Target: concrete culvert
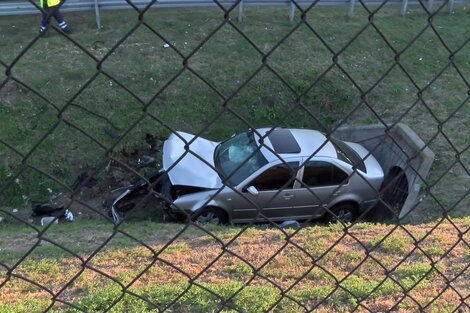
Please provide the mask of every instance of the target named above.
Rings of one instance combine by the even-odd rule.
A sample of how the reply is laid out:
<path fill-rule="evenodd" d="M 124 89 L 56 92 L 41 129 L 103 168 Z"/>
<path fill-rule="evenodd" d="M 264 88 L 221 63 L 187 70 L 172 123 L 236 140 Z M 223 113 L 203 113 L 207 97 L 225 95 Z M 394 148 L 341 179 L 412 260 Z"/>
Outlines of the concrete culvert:
<path fill-rule="evenodd" d="M 371 209 L 365 218 L 377 221 L 382 221 L 388 219 L 393 219 L 394 217 L 403 218 L 419 204 L 421 200 L 420 191 L 422 185 L 428 174 L 434 159 L 434 154 L 429 148 L 417 135 L 413 130 L 406 125 L 399 123 L 391 127 L 380 125 L 356 126 L 344 127 L 337 129 L 333 135 L 339 139 L 359 143 L 368 149 L 381 165 L 385 174 L 384 181 L 384 187 L 382 199 L 385 204 L 379 203 L 376 208 Z M 394 210 L 389 210 L 390 206 Z"/>
<path fill-rule="evenodd" d="M 403 206 L 408 196 L 408 192 L 409 188 L 408 180 L 404 171 L 404 170 L 397 166 L 391 168 L 385 177 L 384 182 L 383 200 L 391 207 L 394 209 L 395 213 L 399 212 Z"/>

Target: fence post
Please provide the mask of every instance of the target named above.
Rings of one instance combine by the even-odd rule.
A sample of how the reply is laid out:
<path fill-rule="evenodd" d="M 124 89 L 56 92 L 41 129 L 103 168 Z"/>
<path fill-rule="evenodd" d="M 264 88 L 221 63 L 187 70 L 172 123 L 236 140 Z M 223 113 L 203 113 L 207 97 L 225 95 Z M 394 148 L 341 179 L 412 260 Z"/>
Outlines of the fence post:
<path fill-rule="evenodd" d="M 238 6 L 238 10 L 237 21 L 240 22 L 242 21 L 243 8 L 244 0 L 241 0 Z"/>
<path fill-rule="evenodd" d="M 427 8 L 430 12 L 432 10 L 433 4 L 434 1 L 432 0 L 428 0 L 428 8 Z"/>
<path fill-rule="evenodd" d="M 454 7 L 454 0 L 449 0 L 448 5 L 448 13 L 451 14 L 452 14 Z"/>
<path fill-rule="evenodd" d="M 98 1 L 100 0 L 94 0 L 95 11 L 96 19 L 97 28 L 100 29 L 101 27 L 100 15 L 100 11 Z"/>
<path fill-rule="evenodd" d="M 402 1 L 401 12 L 401 16 L 405 17 L 407 13 L 408 1 L 409 0 L 404 0 Z"/>
<path fill-rule="evenodd" d="M 355 4 L 355 0 L 350 0 L 350 3 L 348 13 L 348 17 L 351 18 L 352 18 Z"/>
<path fill-rule="evenodd" d="M 294 1 L 290 1 L 289 17 L 289 21 L 292 22 L 294 18 L 295 10 L 295 6 L 293 2 Z"/>

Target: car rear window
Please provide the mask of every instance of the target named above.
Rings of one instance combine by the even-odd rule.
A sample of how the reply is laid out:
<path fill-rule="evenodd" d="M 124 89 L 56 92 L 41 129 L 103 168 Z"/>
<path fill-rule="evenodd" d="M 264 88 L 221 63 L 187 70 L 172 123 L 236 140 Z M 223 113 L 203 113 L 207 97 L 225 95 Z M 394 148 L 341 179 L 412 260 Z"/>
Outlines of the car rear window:
<path fill-rule="evenodd" d="M 347 183 L 348 176 L 345 172 L 333 165 L 326 162 L 311 161 L 313 162 L 308 162 L 304 169 L 303 181 L 306 186 L 311 187 L 331 186 L 343 184 Z"/>
<path fill-rule="evenodd" d="M 343 141 L 332 138 L 331 137 L 331 142 L 332 142 L 336 150 L 338 159 L 339 159 L 362 171 L 362 172 L 367 173 L 365 165 L 362 159 L 356 151 L 344 142 Z"/>

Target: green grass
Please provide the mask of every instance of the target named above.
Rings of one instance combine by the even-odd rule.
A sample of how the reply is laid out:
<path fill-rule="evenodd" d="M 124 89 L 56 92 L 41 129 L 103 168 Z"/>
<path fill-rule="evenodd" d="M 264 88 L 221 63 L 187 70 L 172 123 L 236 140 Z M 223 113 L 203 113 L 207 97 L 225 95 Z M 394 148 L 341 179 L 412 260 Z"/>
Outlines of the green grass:
<path fill-rule="evenodd" d="M 112 124 L 75 106 L 68 106 L 60 123 L 24 162 L 52 175 L 68 186 L 83 169 L 102 169 L 107 163 L 106 149 L 117 143 L 115 136 L 123 135 L 138 119 L 143 118 L 115 147 L 112 156 L 125 162 L 134 160 L 127 154 L 135 149 L 145 149 L 144 138 L 147 133 L 163 141 L 172 129 L 196 133 L 217 141 L 252 126 L 280 125 L 322 129 L 341 124 L 371 124 L 379 122 L 378 117 L 363 104 L 350 117 L 345 118 L 361 101 L 359 91 L 337 65 L 324 75 L 313 88 L 306 92 L 311 85 L 332 63 L 332 54 L 305 25 L 300 26 L 276 50 L 270 50 L 299 22 L 299 13 L 293 23 L 287 21 L 285 8 L 247 7 L 244 22 L 235 25 L 251 39 L 262 53 L 269 53 L 267 64 L 286 80 L 291 89 L 285 85 L 266 67 L 226 103 L 208 86 L 187 69 L 172 83 L 163 88 L 182 68 L 183 58 L 170 48 L 162 48 L 163 42 L 142 24 L 113 51 L 120 39 L 138 23 L 138 15 L 131 11 L 107 11 L 102 15 L 104 28 L 94 29 L 94 16 L 90 13 L 65 14 L 75 31 L 72 38 L 99 60 L 109 53 L 101 68 L 135 94 L 140 102 L 111 79 L 100 73 L 97 78 L 75 97 L 77 93 L 96 72 L 96 62 L 71 42 L 51 30 L 48 38 L 38 40 L 11 68 L 13 75 L 62 109 L 73 97 L 73 103 L 107 118 Z M 223 22 L 223 13 L 216 8 L 150 10 L 145 16 L 145 22 L 160 33 L 185 56 L 192 54 L 187 63 L 227 98 L 262 65 L 262 55 L 227 23 L 199 49 L 194 50 L 210 32 Z M 30 90 L 10 80 L 0 91 L 0 138 L 14 146 L 21 154 L 27 154 L 57 122 L 57 110 Z M 438 216 L 441 205 L 450 209 L 468 188 L 468 172 L 457 164 L 441 180 L 437 180 L 453 163 L 456 152 L 462 152 L 470 143 L 460 130 L 469 120 L 470 109 L 467 102 L 442 128 L 450 143 L 441 133 L 429 146 L 437 154 L 428 181 L 437 200 L 427 196 L 420 212 L 414 218 Z M 424 104 L 420 103 L 401 119 L 402 113 L 415 102 L 417 91 L 405 73 L 396 66 L 385 79 L 367 94 L 367 102 L 384 122 L 393 123 L 399 119 L 408 124 L 427 142 L 436 134 L 438 122 L 430 113 Z M 56 192 L 63 191 L 63 187 L 34 169 L 22 167 L 21 157 L 5 146 L 0 144 L 0 200 L 3 206 L 27 207 L 32 200 L 43 200 L 49 196 L 48 188 Z M 368 90 L 394 63 L 394 54 L 375 30 L 370 26 L 338 56 L 338 63 L 354 80 L 362 90 Z M 427 30 L 400 55 L 400 63 L 419 87 L 423 88 L 448 62 L 448 53 L 431 29 Z M 338 52 L 367 24 L 367 13 L 358 7 L 353 19 L 345 19 L 345 7 L 317 7 L 307 15 L 307 20 L 333 51 Z M 466 99 L 468 88 L 452 65 L 428 88 L 423 91 L 423 98 L 435 117 L 443 122 Z M 387 6 L 374 15 L 374 23 L 396 51 L 401 51 L 428 22 L 421 9 L 410 6 L 410 13 L 405 19 L 399 16 L 397 7 Z M 4 17 L 0 22 L 0 28 L 13 31 L 2 32 L 0 43 L 0 60 L 9 65 L 33 39 L 37 28 L 35 18 Z M 437 14 L 433 19 L 433 25 L 450 49 L 457 50 L 468 36 L 464 26 L 469 14 L 458 7 L 453 15 Z M 109 171 L 99 171 L 100 182 L 93 197 L 117 180 L 132 179 L 133 175 L 112 167 Z M 468 44 L 455 54 L 454 63 L 464 76 L 470 69 L 470 49 Z M 467 215 L 468 197 L 454 207 L 455 216 Z M 159 119 L 163 124 L 143 112 L 141 102 L 150 104 L 146 111 Z M 463 153 L 460 160 L 468 169 L 469 153 Z M 303 107 L 296 105 L 295 100 L 299 94 Z M 8 180 L 21 172 L 16 183 Z M 99 145 L 87 136 L 91 136 L 104 146 Z M 74 128 L 79 127 L 86 135 Z"/>
<path fill-rule="evenodd" d="M 91 253 L 103 244 L 114 232 L 114 227 L 111 223 L 100 220 L 81 220 L 81 222 L 52 225 L 43 236 L 70 250 L 75 253 Z M 180 231 L 185 225 L 158 223 L 147 221 L 127 222 L 119 227 L 119 232 L 106 245 L 106 249 L 115 250 L 138 245 L 140 243 L 122 233 L 128 234 L 145 243 L 165 243 Z M 39 232 L 45 228 L 39 225 L 36 230 L 30 227 L 13 224 L 2 223 L 0 227 L 0 246 L 2 250 L 0 257 L 0 262 L 10 263 L 24 255 L 31 247 L 39 241 Z M 31 255 L 32 259 L 71 257 L 70 253 L 43 239 Z M 231 239 L 237 231 L 237 228 L 214 226 L 206 228 L 222 239 L 224 238 Z M 183 234 L 180 239 L 204 236 L 206 233 L 194 227 L 190 227 Z M 183 252 L 190 250 L 186 242 L 176 242 L 168 247 L 166 252 L 178 251 Z"/>
<path fill-rule="evenodd" d="M 232 306 L 248 312 L 263 312 L 274 304 L 278 299 L 278 292 L 274 287 L 248 286 L 232 300 L 226 308 L 225 313 Z M 192 312 L 211 312 L 216 310 L 220 301 L 210 293 L 204 289 L 194 285 L 188 291 L 182 298 L 175 303 L 173 310 L 177 312 L 185 312 L 189 310 Z M 92 295 L 85 297 L 80 301 L 76 305 L 82 308 L 86 308 L 88 312 L 102 312 L 108 308 L 121 294 L 121 290 L 117 284 L 111 284 L 93 291 Z M 155 303 L 159 303 L 162 307 L 168 305 L 184 291 L 187 285 L 181 284 L 164 284 L 159 286 L 149 286 L 139 291 L 141 296 Z M 146 302 L 134 296 L 127 295 L 115 306 L 108 312 L 158 312 L 158 309 Z M 45 308 L 51 303 L 48 301 L 31 301 L 30 303 L 15 307 L 7 305 L 0 304 L 0 309 L 4 312 L 33 312 L 26 310 Z M 214 289 L 211 291 L 219 294 L 223 298 L 227 298 L 237 291 L 241 287 L 241 283 L 234 282 L 214 287 L 203 284 L 204 287 Z M 72 309 L 56 309 L 51 312 L 60 313 L 74 313 L 80 311 Z M 301 296 L 310 296 L 315 293 L 306 290 Z M 279 309 L 290 306 L 280 304 Z"/>
<path fill-rule="evenodd" d="M 224 270 L 228 272 L 233 273 L 240 276 L 240 277 L 243 276 L 250 274 L 254 273 L 253 272 L 252 268 L 247 264 L 245 263 L 240 263 L 242 264 L 234 265 L 228 265 L 224 267 Z"/>
<path fill-rule="evenodd" d="M 411 243 L 412 243 L 412 239 L 408 237 L 402 236 L 395 236 L 395 234 L 390 235 L 383 241 L 384 236 L 382 235 L 377 236 L 371 243 L 371 247 L 375 247 L 377 249 L 383 250 L 389 253 L 398 253 L 402 254 L 406 253 L 409 248 Z"/>
<path fill-rule="evenodd" d="M 408 255 L 414 244 L 406 240 L 404 249 L 379 249 L 366 258 L 365 249 L 348 236 L 336 244 L 336 237 L 328 237 L 329 232 L 336 232 L 340 229 L 335 225 L 304 228 L 290 239 L 305 250 L 314 238 L 324 238 L 324 249 L 336 245 L 326 256 L 312 258 L 291 244 L 277 252 L 285 242 L 282 232 L 266 225 L 250 228 L 237 239 L 239 244 L 226 247 L 231 253 L 227 252 L 201 275 L 197 275 L 221 253 L 221 245 L 199 229 L 189 228 L 159 255 L 160 259 L 170 263 L 195 279 L 190 281 L 187 276 L 157 259 L 138 280 L 133 281 L 154 259 L 154 253 L 133 240 L 119 240 L 105 246 L 87 263 L 88 267 L 84 268 L 80 259 L 65 253 L 44 252 L 39 246 L 13 270 L 14 276 L 9 276 L 0 268 L 0 281 L 9 280 L 0 290 L 0 312 L 41 312 L 51 304 L 50 295 L 36 286 L 16 277 L 27 277 L 56 292 L 82 269 L 81 275 L 63 294 L 64 299 L 91 312 L 101 312 L 120 299 L 110 312 L 157 312 L 154 306 L 130 294 L 122 296 L 122 286 L 97 272 L 105 273 L 125 286 L 132 282 L 129 291 L 161 306 L 172 304 L 171 312 L 210 312 L 219 309 L 220 299 L 214 293 L 226 300 L 242 287 L 242 291 L 230 300 L 225 310 L 230 313 L 230 306 L 246 312 L 262 312 L 276 303 L 275 312 L 304 312 L 300 306 L 287 298 L 281 300 L 280 288 L 302 305 L 312 307 L 322 302 L 319 309 L 335 311 L 350 311 L 360 303 L 375 311 L 387 311 L 406 290 L 422 307 L 431 300 L 446 282 L 438 271 L 450 279 L 462 271 L 468 263 L 468 246 L 458 245 L 452 251 L 450 257 L 437 260 L 434 265 L 423 253 L 416 251 Z M 46 235 L 64 245 L 86 260 L 111 233 L 106 223 L 95 221 L 54 225 Z M 184 225 L 147 222 L 132 222 L 121 225 L 120 229 L 139 238 L 155 251 L 159 251 L 166 242 L 177 234 Z M 25 250 L 35 241 L 31 239 L 32 229 L 27 227 L 1 226 L 1 230 L 2 264 L 13 267 L 20 257 L 13 252 Z M 394 226 L 365 223 L 352 226 L 349 232 L 366 244 L 366 237 L 373 241 Z M 430 306 L 430 310 L 447 310 L 459 303 L 460 299 L 453 292 L 443 294 Z M 437 238 L 448 241 L 457 234 L 454 225 L 445 223 L 431 233 Z M 219 228 L 213 227 L 213 234 L 220 238 L 240 232 L 242 227 Z M 406 225 L 407 230 L 416 237 L 432 228 L 432 224 Z M 452 284 L 461 293 L 468 293 L 465 273 Z M 459 229 L 464 230 L 470 226 L 468 218 L 452 220 Z M 75 312 L 72 308 L 56 303 L 52 312 Z M 425 251 L 436 245 L 432 240 L 419 244 Z M 417 303 L 406 300 L 399 307 L 412 309 Z M 390 264 L 389 260 L 400 260 L 400 265 Z M 367 260 L 358 267 L 360 257 Z M 188 288 L 187 293 L 173 301 Z M 265 262 L 276 254 L 264 267 Z"/>

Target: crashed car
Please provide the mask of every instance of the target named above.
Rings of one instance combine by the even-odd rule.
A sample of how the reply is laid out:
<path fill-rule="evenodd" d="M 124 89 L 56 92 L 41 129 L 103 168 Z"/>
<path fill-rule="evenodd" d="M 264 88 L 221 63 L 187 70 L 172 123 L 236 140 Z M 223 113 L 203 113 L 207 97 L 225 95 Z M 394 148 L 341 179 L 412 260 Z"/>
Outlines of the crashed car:
<path fill-rule="evenodd" d="M 179 219 L 190 219 L 202 223 L 212 223 L 216 224 L 258 222 L 267 221 L 304 220 L 324 218 L 328 221 L 352 222 L 360 213 L 376 204 L 378 195 L 383 185 L 384 175 L 382 168 L 372 154 L 359 144 L 328 138 L 317 130 L 277 128 L 262 128 L 243 132 L 222 142 L 215 142 L 182 132 L 173 133 L 165 142 L 163 148 L 163 170 L 153 177 L 155 196 L 163 201 L 166 211 L 169 215 Z M 121 200 L 132 195 L 134 190 L 145 188 L 145 182 L 142 181 L 120 193 Z"/>

